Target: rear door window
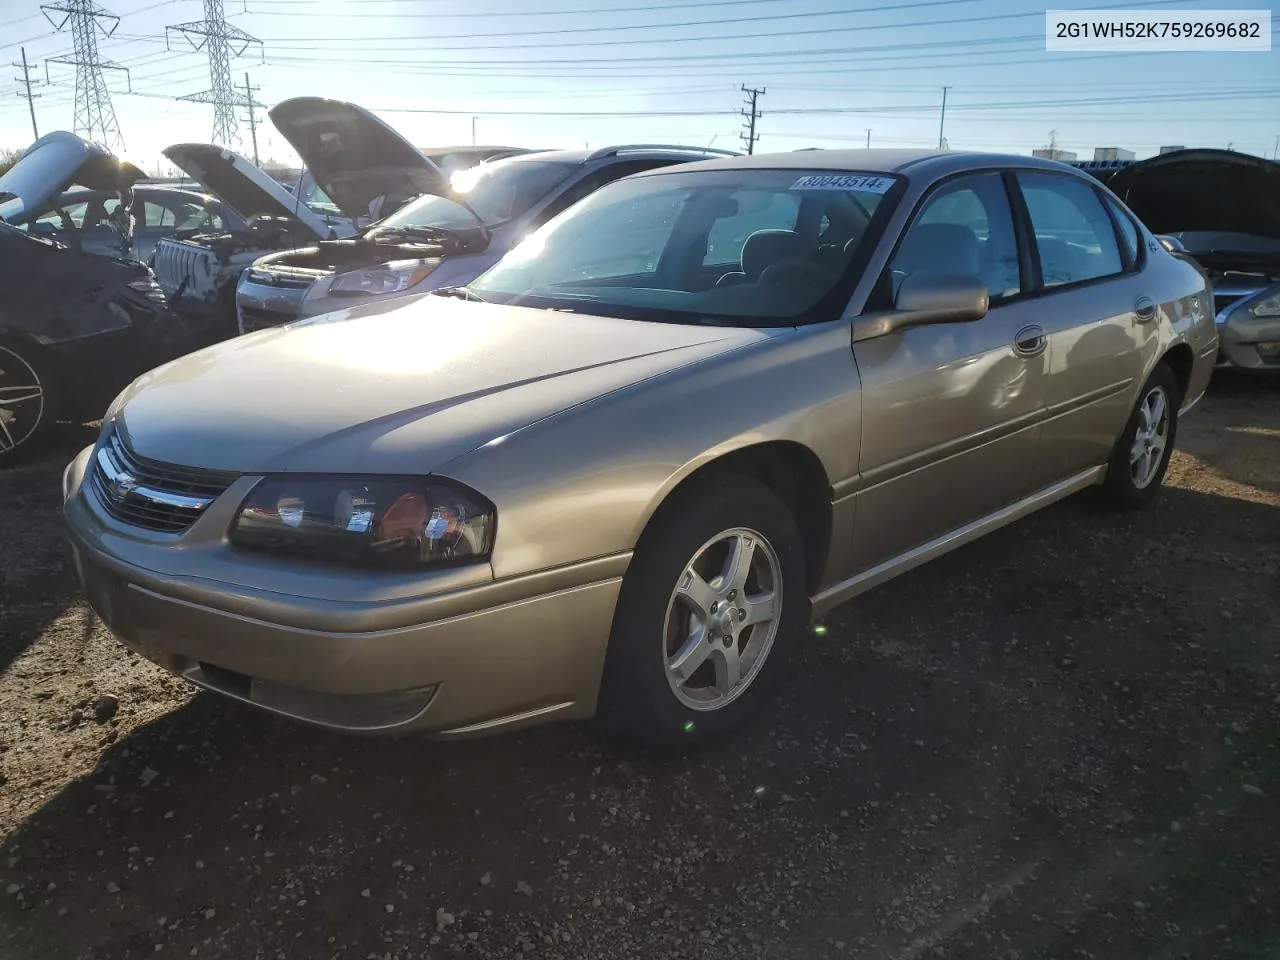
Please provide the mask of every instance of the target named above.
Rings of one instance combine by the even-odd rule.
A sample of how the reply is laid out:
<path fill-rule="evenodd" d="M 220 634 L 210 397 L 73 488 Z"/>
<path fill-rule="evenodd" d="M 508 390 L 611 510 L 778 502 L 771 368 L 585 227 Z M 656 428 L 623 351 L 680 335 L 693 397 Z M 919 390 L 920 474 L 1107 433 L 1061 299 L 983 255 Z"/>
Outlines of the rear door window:
<path fill-rule="evenodd" d="M 1097 194 L 1088 183 L 1069 176 L 1035 173 L 1018 173 L 1017 179 L 1023 194 L 1034 233 L 1044 285 L 1052 287 L 1084 282 L 1124 273 L 1124 263 L 1111 219 Z"/>

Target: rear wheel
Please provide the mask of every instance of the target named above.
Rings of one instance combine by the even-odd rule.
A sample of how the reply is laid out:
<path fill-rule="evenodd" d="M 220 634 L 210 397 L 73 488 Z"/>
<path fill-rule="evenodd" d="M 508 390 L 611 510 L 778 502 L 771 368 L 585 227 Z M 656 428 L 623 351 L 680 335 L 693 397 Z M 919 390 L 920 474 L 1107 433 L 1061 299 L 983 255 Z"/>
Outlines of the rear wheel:
<path fill-rule="evenodd" d="M 5 340 L 0 342 L 0 468 L 16 462 L 35 448 L 55 419 L 54 387 L 52 374 L 29 347 Z"/>
<path fill-rule="evenodd" d="M 624 581 L 614 621 L 601 691 L 599 719 L 611 734 L 657 748 L 704 742 L 731 733 L 768 699 L 804 632 L 808 607 L 802 538 L 788 509 L 768 487 L 748 477 L 725 476 L 699 482 L 656 518 L 642 538 Z"/>
<path fill-rule="evenodd" d="M 1168 366 L 1161 363 L 1154 370 L 1140 392 L 1138 401 L 1108 464 L 1107 476 L 1100 492 L 1105 504 L 1122 509 L 1133 509 L 1144 506 L 1153 500 L 1161 487 L 1172 454 L 1177 430 L 1180 393 L 1176 376 Z"/>

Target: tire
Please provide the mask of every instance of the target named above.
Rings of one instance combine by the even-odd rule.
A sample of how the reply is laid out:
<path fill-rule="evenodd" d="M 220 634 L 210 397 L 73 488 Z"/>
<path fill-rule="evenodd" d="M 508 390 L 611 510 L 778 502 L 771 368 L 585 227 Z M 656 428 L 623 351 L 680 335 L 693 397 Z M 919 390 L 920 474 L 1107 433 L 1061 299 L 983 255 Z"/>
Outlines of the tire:
<path fill-rule="evenodd" d="M 10 340 L 0 340 L 0 469 L 16 463 L 36 449 L 57 417 L 57 402 L 56 385 L 52 371 L 31 348 Z"/>
<path fill-rule="evenodd" d="M 1136 404 L 1109 461 L 1106 479 L 1098 492 L 1102 503 L 1114 509 L 1131 510 L 1146 506 L 1157 496 L 1165 476 L 1175 443 L 1181 398 L 1176 376 L 1166 364 L 1160 363 L 1153 371 L 1141 390 Z M 1147 425 L 1155 403 L 1161 404 L 1162 408 L 1153 429 Z M 1135 461 L 1135 451 L 1141 447 L 1143 451 Z"/>
<path fill-rule="evenodd" d="M 769 699 L 804 637 L 809 612 L 803 544 L 796 522 L 785 504 L 766 485 L 745 476 L 725 475 L 700 480 L 659 511 L 642 536 L 620 591 L 604 668 L 597 719 L 610 737 L 657 749 L 696 745 L 720 738 L 736 730 Z M 716 578 L 730 569 L 727 555 L 750 544 L 751 558 L 745 577 Z M 702 665 L 687 668 L 682 681 L 670 671 L 682 649 Z M 750 611 L 763 618 L 770 612 L 765 597 L 773 597 L 772 618 L 745 624 L 741 614 Z M 719 605 L 709 618 L 694 610 L 710 607 L 713 600 Z M 740 681 L 730 683 L 736 659 Z M 689 599 L 690 593 L 701 598 L 700 608 Z M 702 578 L 685 580 L 691 569 Z"/>

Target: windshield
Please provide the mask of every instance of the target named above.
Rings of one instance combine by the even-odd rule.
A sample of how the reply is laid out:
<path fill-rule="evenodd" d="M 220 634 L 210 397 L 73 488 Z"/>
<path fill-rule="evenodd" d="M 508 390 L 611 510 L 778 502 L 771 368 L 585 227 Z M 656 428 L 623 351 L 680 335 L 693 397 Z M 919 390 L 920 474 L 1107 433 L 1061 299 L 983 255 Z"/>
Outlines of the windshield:
<path fill-rule="evenodd" d="M 403 227 L 417 226 L 450 229 L 464 229 L 476 226 L 476 215 L 487 227 L 521 216 L 581 165 L 576 163 L 551 161 L 529 161 L 512 158 L 478 165 L 455 173 L 451 181 L 454 194 L 465 201 L 466 206 L 454 199 L 433 195 L 424 195 L 382 220 L 380 226 Z"/>
<path fill-rule="evenodd" d="M 853 171 L 741 170 L 672 172 L 619 181 L 596 192 L 537 231 L 469 287 L 485 300 L 637 319 L 772 326 L 835 318 L 841 312 L 896 198 L 898 177 Z"/>

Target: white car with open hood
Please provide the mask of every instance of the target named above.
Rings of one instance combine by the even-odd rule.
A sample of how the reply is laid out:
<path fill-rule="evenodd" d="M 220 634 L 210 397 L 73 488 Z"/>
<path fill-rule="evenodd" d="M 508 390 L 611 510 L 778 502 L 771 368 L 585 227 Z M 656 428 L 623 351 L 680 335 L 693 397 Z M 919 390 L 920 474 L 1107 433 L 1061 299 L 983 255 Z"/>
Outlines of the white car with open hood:
<path fill-rule="evenodd" d="M 264 253 L 355 234 L 357 228 L 351 220 L 322 214 L 301 203 L 272 177 L 245 158 L 229 150 L 210 144 L 177 144 L 163 150 L 165 156 L 238 215 L 248 227 L 213 233 L 195 233 L 158 241 L 151 265 L 159 282 L 180 314 L 192 318 L 216 340 L 235 335 L 234 292 L 241 271 Z"/>

